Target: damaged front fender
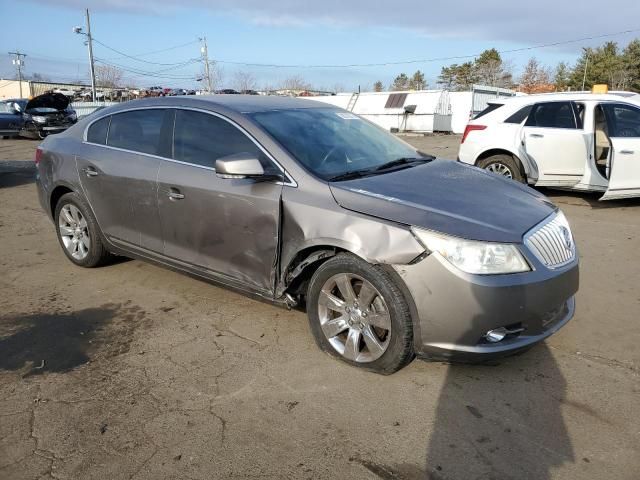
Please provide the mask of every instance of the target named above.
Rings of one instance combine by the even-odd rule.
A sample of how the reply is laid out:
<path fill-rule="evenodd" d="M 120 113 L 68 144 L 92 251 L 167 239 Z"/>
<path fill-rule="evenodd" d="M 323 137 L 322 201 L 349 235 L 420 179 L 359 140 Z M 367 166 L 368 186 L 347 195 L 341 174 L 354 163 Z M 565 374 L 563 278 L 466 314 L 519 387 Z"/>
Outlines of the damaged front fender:
<path fill-rule="evenodd" d="M 371 217 L 347 210 L 336 204 L 329 190 L 328 186 L 324 185 L 325 191 L 310 195 L 307 191 L 303 196 L 298 189 L 284 189 L 282 207 L 282 243 L 280 280 L 277 290 L 277 296 L 281 295 L 296 277 L 309 265 L 333 255 L 337 249 L 349 252 L 372 264 L 407 264 L 423 253 L 425 249 L 415 238 L 407 226 Z"/>

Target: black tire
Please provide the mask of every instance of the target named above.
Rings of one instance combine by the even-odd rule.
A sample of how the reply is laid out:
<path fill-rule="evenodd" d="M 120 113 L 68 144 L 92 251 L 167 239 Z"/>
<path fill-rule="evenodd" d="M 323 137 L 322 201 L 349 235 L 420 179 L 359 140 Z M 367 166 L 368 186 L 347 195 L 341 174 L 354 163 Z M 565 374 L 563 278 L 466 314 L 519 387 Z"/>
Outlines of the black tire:
<path fill-rule="evenodd" d="M 61 197 L 55 207 L 54 218 L 57 238 L 63 251 L 69 260 L 76 265 L 87 268 L 93 268 L 104 264 L 110 259 L 111 255 L 105 247 L 97 222 L 90 208 L 85 200 L 78 194 L 74 192 L 70 192 Z M 62 209 L 68 205 L 72 205 L 76 207 L 86 221 L 86 232 L 89 238 L 89 246 L 87 254 L 82 259 L 75 258 L 65 245 L 61 232 L 60 223 L 60 217 Z"/>
<path fill-rule="evenodd" d="M 510 155 L 504 154 L 497 154 L 481 160 L 477 162 L 477 166 L 483 169 L 488 170 L 502 166 L 509 170 L 510 178 L 521 183 L 526 183 L 526 177 L 523 166 L 519 160 Z"/>
<path fill-rule="evenodd" d="M 312 333 L 316 342 L 320 349 L 332 355 L 351 365 L 381 374 L 392 374 L 406 365 L 414 358 L 413 343 L 413 327 L 409 307 L 404 296 L 389 272 L 380 266 L 372 265 L 353 255 L 345 253 L 341 253 L 323 263 L 315 272 L 310 281 L 307 292 L 307 312 Z M 355 275 L 370 283 L 384 300 L 390 319 L 389 337 L 386 349 L 380 357 L 374 360 L 365 362 L 353 361 L 346 358 L 329 342 L 322 329 L 319 311 L 319 298 L 324 285 L 338 274 L 346 274 Z M 366 349 L 363 336 L 361 345 Z"/>

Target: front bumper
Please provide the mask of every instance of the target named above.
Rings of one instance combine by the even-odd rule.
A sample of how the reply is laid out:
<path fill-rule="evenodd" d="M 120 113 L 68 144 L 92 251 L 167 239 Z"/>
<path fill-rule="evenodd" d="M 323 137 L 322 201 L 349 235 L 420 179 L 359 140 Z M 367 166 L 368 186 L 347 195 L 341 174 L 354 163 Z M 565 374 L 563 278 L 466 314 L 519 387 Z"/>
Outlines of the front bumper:
<path fill-rule="evenodd" d="M 34 122 L 26 122 L 21 131 L 22 136 L 34 137 L 39 135 L 42 136 L 50 134 L 61 133 L 77 123 L 69 120 L 59 122 L 36 123 Z"/>
<path fill-rule="evenodd" d="M 418 356 L 456 361 L 481 361 L 514 354 L 526 349 L 552 335 L 573 317 L 575 309 L 575 296 L 579 283 L 579 272 L 577 260 L 561 269 L 551 270 L 532 260 L 533 271 L 519 274 L 482 276 L 465 274 L 434 253 L 413 265 L 395 265 L 394 269 L 402 279 L 411 298 L 414 321 L 414 347 Z M 502 341 L 490 344 L 485 337 L 487 331 L 505 326 L 509 330 L 523 330 L 509 335 Z"/>

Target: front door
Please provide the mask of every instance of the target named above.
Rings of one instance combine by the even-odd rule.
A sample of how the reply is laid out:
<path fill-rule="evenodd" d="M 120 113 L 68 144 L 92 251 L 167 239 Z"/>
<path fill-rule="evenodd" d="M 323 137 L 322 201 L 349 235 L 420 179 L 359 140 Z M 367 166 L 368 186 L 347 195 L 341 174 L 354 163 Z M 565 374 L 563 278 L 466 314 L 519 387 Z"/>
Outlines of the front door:
<path fill-rule="evenodd" d="M 529 160 L 537 166 L 539 175 L 536 185 L 543 186 L 573 186 L 580 182 L 583 175 L 588 156 L 589 137 L 582 128 L 582 123 L 576 106 L 571 102 L 545 102 L 534 105 L 521 132 L 522 145 Z"/>
<path fill-rule="evenodd" d="M 636 197 L 640 197 L 640 108 L 632 105 L 619 103 L 602 104 L 607 122 L 612 148 L 612 153 L 609 166 L 609 186 L 601 200 L 605 200 Z"/>
<path fill-rule="evenodd" d="M 216 159 L 232 154 L 244 152 L 250 153 L 261 159 L 266 172 L 273 171 L 276 167 L 261 149 L 243 132 L 224 118 L 208 113 L 189 110 L 176 110 L 174 140 L 174 162 L 162 162 L 158 176 L 158 202 L 164 241 L 164 254 L 168 257 L 221 277 L 226 281 L 268 294 L 272 294 L 275 283 L 275 266 L 277 255 L 282 185 L 278 182 L 253 179 L 222 179 L 217 176 L 214 167 Z"/>
<path fill-rule="evenodd" d="M 96 121 L 89 127 L 83 149 L 76 158 L 79 177 L 84 191 L 93 209 L 102 231 L 113 243 L 126 247 L 162 252 L 162 241 L 156 195 L 157 185 L 156 178 L 161 161 L 160 157 L 166 149 L 162 139 L 171 137 L 160 133 L 167 125 L 172 126 L 173 110 L 145 109 L 115 114 Z"/>

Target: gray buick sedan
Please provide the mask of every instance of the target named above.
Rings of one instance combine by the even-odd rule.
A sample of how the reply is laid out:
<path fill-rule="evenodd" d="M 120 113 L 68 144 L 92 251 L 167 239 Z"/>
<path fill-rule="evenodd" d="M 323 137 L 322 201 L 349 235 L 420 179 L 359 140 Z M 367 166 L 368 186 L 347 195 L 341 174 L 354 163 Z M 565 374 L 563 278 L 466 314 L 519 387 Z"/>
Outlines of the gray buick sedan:
<path fill-rule="evenodd" d="M 165 97 L 129 102 L 101 110 L 60 134 L 48 137 L 36 151 L 38 193 L 42 206 L 54 223 L 62 250 L 73 264 L 88 268 L 103 264 L 112 254 L 145 259 L 281 304 L 306 308 L 312 333 L 321 349 L 353 365 L 386 374 L 396 371 L 416 357 L 476 361 L 523 351 L 557 331 L 572 318 L 578 282 L 578 258 L 570 227 L 564 215 L 544 196 L 516 182 L 452 161 L 438 159 L 423 153 L 353 113 L 310 100 L 234 95 Z"/>

